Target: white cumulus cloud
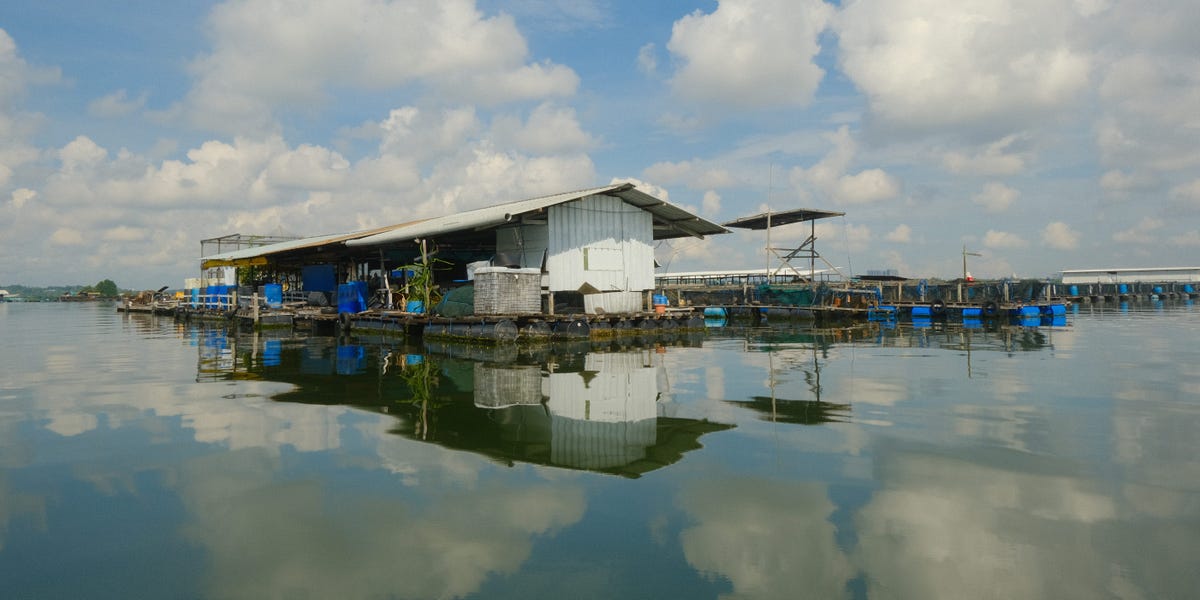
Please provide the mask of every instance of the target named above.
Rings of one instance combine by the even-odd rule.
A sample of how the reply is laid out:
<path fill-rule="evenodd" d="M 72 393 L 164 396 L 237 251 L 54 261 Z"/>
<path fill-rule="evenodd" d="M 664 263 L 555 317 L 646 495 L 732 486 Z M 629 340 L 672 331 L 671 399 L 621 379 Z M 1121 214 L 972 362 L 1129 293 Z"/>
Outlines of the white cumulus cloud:
<path fill-rule="evenodd" d="M 66 227 L 62 227 L 55 230 L 51 235 L 49 239 L 50 243 L 57 246 L 78 246 L 84 244 L 83 234 L 77 229 Z"/>
<path fill-rule="evenodd" d="M 888 241 L 898 243 L 909 243 L 911 240 L 911 227 L 905 224 L 900 224 L 884 237 Z"/>
<path fill-rule="evenodd" d="M 984 187 L 984 189 L 973 197 L 973 202 L 981 206 L 989 213 L 1001 213 L 1007 211 L 1012 205 L 1015 200 L 1019 197 L 1020 193 L 1016 190 L 998 182 L 989 182 Z"/>
<path fill-rule="evenodd" d="M 1194 209 L 1200 208 L 1200 178 L 1178 185 L 1172 188 L 1169 195 L 1178 203 L 1184 206 Z"/>
<path fill-rule="evenodd" d="M 866 204 L 894 198 L 900 192 L 900 181 L 879 168 L 865 170 L 855 173 L 847 173 L 857 151 L 857 145 L 846 126 L 842 127 L 825 137 L 835 146 L 821 161 L 809 168 L 799 167 L 793 168 L 790 174 L 792 184 L 803 190 L 812 188 L 834 202 L 845 204 Z"/>
<path fill-rule="evenodd" d="M 93 116 L 103 118 L 112 118 L 126 116 L 144 108 L 148 99 L 148 95 L 144 93 L 135 98 L 129 98 L 127 90 L 121 89 L 89 102 L 88 107 L 88 113 Z"/>
<path fill-rule="evenodd" d="M 1026 241 L 1018 235 L 1013 233 L 994 230 L 987 231 L 983 240 L 984 246 L 991 249 L 1013 249 L 1026 247 L 1028 245 Z"/>
<path fill-rule="evenodd" d="M 1000 140 L 987 145 L 980 151 L 974 153 L 956 152 L 948 152 L 943 157 L 943 166 L 952 173 L 992 176 L 1017 174 L 1025 168 L 1026 156 L 1020 152 L 1013 151 L 1013 147 L 1020 136 L 1014 134 L 1006 136 Z"/>
<path fill-rule="evenodd" d="M 681 97 L 721 105 L 748 108 L 809 105 L 825 71 L 814 63 L 814 58 L 820 50 L 817 37 L 826 28 L 833 11 L 829 5 L 819 0 L 721 0 L 712 14 L 697 10 L 674 23 L 668 49 L 683 63 L 671 80 L 672 90 Z"/>
<path fill-rule="evenodd" d="M 709 190 L 704 193 L 702 201 L 702 206 L 701 210 L 703 214 L 709 217 L 713 217 L 719 213 L 721 208 L 721 195 L 712 190 Z"/>
<path fill-rule="evenodd" d="M 1042 242 L 1044 245 L 1057 250 L 1073 250 L 1079 248 L 1080 235 L 1067 224 L 1063 222 L 1058 221 L 1047 224 L 1042 231 Z"/>
<path fill-rule="evenodd" d="M 371 0 L 346 0 L 334 3 L 258 0 L 246 0 L 217 5 L 208 19 L 213 50 L 196 59 L 190 66 L 196 81 L 184 100 L 169 113 L 182 116 L 194 124 L 217 131 L 243 133 L 273 131 L 278 107 L 311 108 L 329 102 L 331 89 L 346 88 L 375 91 L 415 84 L 452 101 L 491 103 L 572 95 L 578 86 L 578 76 L 568 67 L 547 62 L 527 62 L 528 46 L 510 16 L 485 17 L 471 0 L 423 0 L 411 2 L 378 2 Z"/>
<path fill-rule="evenodd" d="M 986 130 L 1032 122 L 1036 117 L 1069 109 L 1088 83 L 1093 59 L 1075 31 L 1083 16 L 1071 0 L 983 0 L 975 2 L 944 3 L 931 0 L 860 0 L 846 4 L 835 21 L 843 70 L 866 95 L 872 115 L 893 128 L 923 131 L 950 131 L 967 126 Z"/>
<path fill-rule="evenodd" d="M 1155 242 L 1154 232 L 1162 229 L 1165 225 L 1164 221 L 1151 217 L 1145 217 L 1132 227 L 1128 229 L 1117 232 L 1113 234 L 1113 240 L 1121 243 L 1148 244 Z"/>

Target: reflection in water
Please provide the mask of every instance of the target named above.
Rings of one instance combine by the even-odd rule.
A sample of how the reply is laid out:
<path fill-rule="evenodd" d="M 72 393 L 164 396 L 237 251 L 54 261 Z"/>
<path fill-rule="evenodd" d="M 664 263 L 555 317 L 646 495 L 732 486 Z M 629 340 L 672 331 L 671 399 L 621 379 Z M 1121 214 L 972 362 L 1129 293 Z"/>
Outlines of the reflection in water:
<path fill-rule="evenodd" d="M 750 349 L 767 353 L 768 362 L 767 371 L 770 396 L 752 396 L 745 400 L 730 400 L 731 403 L 757 412 L 761 419 L 772 422 L 808 425 L 816 425 L 833 422 L 844 422 L 850 419 L 851 407 L 850 403 L 828 402 L 822 400 L 821 359 L 828 360 L 828 352 L 834 341 L 862 339 L 863 330 L 847 328 L 829 331 L 804 333 L 774 332 L 751 345 Z M 785 399 L 778 396 L 780 371 L 802 374 L 805 386 L 812 396 L 812 400 Z M 811 363 L 800 359 L 807 351 L 811 351 Z"/>
<path fill-rule="evenodd" d="M 180 475 L 181 493 L 191 518 L 184 530 L 187 537 L 208 549 L 211 563 L 207 596 L 221 598 L 303 597 L 308 598 L 455 598 L 476 592 L 491 574 L 514 574 L 529 557 L 537 536 L 553 533 L 580 520 L 586 503 L 580 487 L 534 483 L 518 486 L 431 487 L 416 497 L 383 491 L 361 483 L 332 487 L 311 479 L 278 480 L 282 460 L 261 449 L 249 449 L 190 460 Z"/>
<path fill-rule="evenodd" d="M 1192 306 L 1132 303 L 1125 314 L 1117 305 L 1080 307 L 1067 326 L 980 323 L 868 324 L 842 330 L 724 328 L 703 338 L 515 347 L 409 346 L 395 340 L 241 333 L 79 306 L 0 306 L 0 562 L 5 597 L 386 597 L 435 598 L 680 597 L 1180 598 L 1193 596 L 1200 579 L 1192 564 L 1200 546 L 1200 463 L 1193 438 L 1200 425 L 1200 314 Z"/>
<path fill-rule="evenodd" d="M 972 597 L 1027 598 L 1174 597 L 1195 582 L 1193 562 L 1200 545 L 1193 526 L 1174 530 L 1163 521 L 1144 518 L 1137 503 L 1128 504 L 1096 481 L 1079 472 L 1076 465 L 1012 451 L 954 453 L 917 443 L 894 443 L 878 449 L 877 457 L 883 487 L 858 514 L 856 524 L 860 541 L 857 557 L 862 568 L 871 574 L 869 585 L 872 597 L 921 598 L 965 598 Z"/>
<path fill-rule="evenodd" d="M 695 524 L 681 533 L 680 541 L 689 564 L 703 573 L 720 576 L 732 583 L 733 593 L 730 597 L 771 599 L 814 598 L 841 598 L 847 595 L 847 584 L 854 574 L 850 562 L 835 541 L 835 527 L 829 519 L 835 508 L 821 483 L 784 482 L 736 477 L 727 479 L 698 482 L 682 491 L 678 502 Z"/>
<path fill-rule="evenodd" d="M 590 343 L 533 347 L 502 346 L 484 347 L 431 342 L 423 350 L 349 344 L 332 345 L 329 338 L 273 340 L 250 336 L 200 336 L 217 347 L 201 350 L 201 372 L 207 377 L 219 377 L 221 365 L 229 365 L 225 377 L 266 379 L 294 384 L 295 389 L 275 397 L 282 401 L 321 404 L 345 404 L 388 413 L 400 421 L 395 431 L 403 436 L 456 449 L 477 452 L 509 464 L 516 461 L 634 477 L 679 461 L 686 452 L 700 448 L 700 436 L 733 426 L 659 414 L 663 368 L 655 358 L 666 346 L 630 347 Z"/>

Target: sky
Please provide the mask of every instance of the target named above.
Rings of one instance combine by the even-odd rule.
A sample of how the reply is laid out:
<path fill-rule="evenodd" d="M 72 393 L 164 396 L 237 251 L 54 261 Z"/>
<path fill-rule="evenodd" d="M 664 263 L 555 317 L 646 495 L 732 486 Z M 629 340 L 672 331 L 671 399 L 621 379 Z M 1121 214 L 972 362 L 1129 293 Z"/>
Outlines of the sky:
<path fill-rule="evenodd" d="M 312 235 L 344 232 L 623 181 L 719 223 L 768 210 L 815 208 L 846 213 L 817 224 L 817 249 L 830 264 L 852 275 L 891 268 L 909 277 L 960 277 L 965 247 L 974 277 L 1048 277 L 1064 269 L 1200 265 L 1200 35 L 1198 0 L 746 0 L 645 2 L 629 0 L 235 0 L 220 2 L 12 0 L 0 3 L 0 284 L 87 284 L 110 278 L 124 289 L 153 289 L 199 275 L 200 240 L 229 234 Z M 765 236 L 759 231 L 659 243 L 657 259 L 669 271 L 765 267 Z M 772 246 L 795 245 L 809 233 L 807 224 L 774 229 Z"/>

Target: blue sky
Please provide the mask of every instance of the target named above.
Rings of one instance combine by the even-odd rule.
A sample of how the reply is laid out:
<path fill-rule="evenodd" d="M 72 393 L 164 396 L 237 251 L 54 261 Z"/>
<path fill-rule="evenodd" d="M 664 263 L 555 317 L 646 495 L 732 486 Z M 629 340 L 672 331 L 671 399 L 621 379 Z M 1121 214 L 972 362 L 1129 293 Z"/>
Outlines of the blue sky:
<path fill-rule="evenodd" d="M 833 264 L 857 273 L 890 268 L 909 276 L 956 276 L 963 246 L 984 255 L 971 261 L 973 275 L 1043 277 L 1068 268 L 1200 265 L 1200 12 L 1192 1 L 994 0 L 948 3 L 929 0 L 646 2 L 603 0 L 290 1 L 54 3 L 17 1 L 0 6 L 0 283 L 91 283 L 107 277 L 130 289 L 177 285 L 196 273 L 200 239 L 234 233 L 314 235 L 368 227 L 624 180 L 719 222 L 762 211 L 805 207 L 845 211 L 846 217 L 820 223 L 818 247 Z M 658 259 L 672 270 L 757 267 L 764 263 L 762 235 L 741 233 L 661 245 Z M 781 246 L 808 233 L 799 227 L 774 233 Z"/>

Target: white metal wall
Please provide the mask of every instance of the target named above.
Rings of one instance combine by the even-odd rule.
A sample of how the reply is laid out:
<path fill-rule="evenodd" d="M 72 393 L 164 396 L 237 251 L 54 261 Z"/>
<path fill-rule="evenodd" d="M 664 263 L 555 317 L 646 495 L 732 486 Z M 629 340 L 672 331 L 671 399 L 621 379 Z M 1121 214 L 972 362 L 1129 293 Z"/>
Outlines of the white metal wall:
<path fill-rule="evenodd" d="M 1063 271 L 1062 284 L 1114 283 L 1163 282 L 1200 282 L 1200 267 L 1193 268 L 1149 268 L 1145 269 L 1081 270 Z"/>
<path fill-rule="evenodd" d="M 654 288 L 652 215 L 617 198 L 606 196 L 589 196 L 579 200 L 550 207 L 548 211 L 548 286 L 551 291 L 575 291 L 589 288 L 599 292 L 640 291 Z"/>
<path fill-rule="evenodd" d="M 626 292 L 607 292 L 584 295 L 584 309 L 586 314 L 597 314 L 601 308 L 606 313 L 627 313 L 638 312 L 643 309 L 643 293 L 636 291 Z"/>

